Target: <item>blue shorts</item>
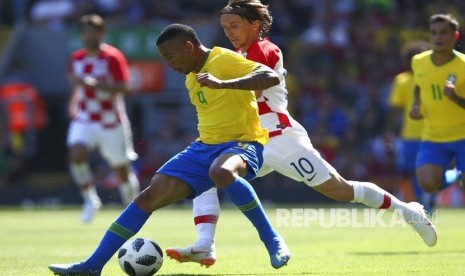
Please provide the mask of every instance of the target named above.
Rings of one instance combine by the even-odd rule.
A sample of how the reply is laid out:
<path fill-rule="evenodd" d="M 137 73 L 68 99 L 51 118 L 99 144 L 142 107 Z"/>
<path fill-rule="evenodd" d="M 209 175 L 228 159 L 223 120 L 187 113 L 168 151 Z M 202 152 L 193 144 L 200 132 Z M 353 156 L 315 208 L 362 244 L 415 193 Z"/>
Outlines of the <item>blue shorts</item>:
<path fill-rule="evenodd" d="M 420 148 L 417 157 L 416 166 L 417 168 L 423 165 L 428 164 L 432 164 L 440 166 L 445 170 L 449 169 L 455 158 L 455 165 L 457 169 L 461 171 L 465 171 L 465 140 L 461 140 L 452 142 L 442 143 L 423 141 L 420 146 Z"/>
<path fill-rule="evenodd" d="M 173 157 L 160 168 L 156 173 L 175 177 L 182 180 L 192 188 L 193 194 L 188 198 L 192 198 L 215 186 L 209 176 L 209 169 L 214 160 L 222 154 L 231 153 L 238 155 L 247 163 L 247 174 L 244 178 L 248 180 L 254 178 L 263 163 L 263 145 L 257 142 L 230 142 L 214 145 L 208 145 L 201 142 L 193 142 L 184 150 Z"/>
<path fill-rule="evenodd" d="M 402 140 L 401 143 L 401 151 L 399 155 L 398 153 L 397 159 L 397 163 L 400 170 L 404 172 L 410 172 L 415 171 L 416 167 L 416 160 L 419 149 L 421 142 L 420 140 Z"/>

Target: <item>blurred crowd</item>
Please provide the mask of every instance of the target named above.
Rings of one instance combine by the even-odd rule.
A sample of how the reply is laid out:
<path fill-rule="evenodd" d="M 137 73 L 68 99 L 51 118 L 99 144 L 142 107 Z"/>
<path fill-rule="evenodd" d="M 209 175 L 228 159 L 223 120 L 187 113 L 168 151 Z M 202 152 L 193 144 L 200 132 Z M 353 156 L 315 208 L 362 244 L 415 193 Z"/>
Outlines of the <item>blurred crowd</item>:
<path fill-rule="evenodd" d="M 404 70 L 407 66 L 401 58 L 401 47 L 408 41 L 428 38 L 428 18 L 435 13 L 450 13 L 459 19 L 463 31 L 465 8 L 465 1 L 457 0 L 262 0 L 264 4 L 269 4 L 274 20 L 270 38 L 283 50 L 288 83 L 290 111 L 306 128 L 314 145 L 337 170 L 348 179 L 359 179 L 391 177 L 397 173 L 395 163 L 395 151 L 386 151 L 386 144 L 395 145 L 395 138 L 385 136 L 386 117 L 389 110 L 387 99 L 394 76 Z M 84 13 L 94 12 L 103 15 L 108 24 L 125 24 L 164 25 L 173 22 L 204 24 L 212 25 L 213 44 L 231 48 L 219 25 L 219 11 L 228 0 L 33 0 L 2 1 L 0 21 L 3 25 L 14 24 L 21 21 L 53 28 L 64 28 L 76 21 Z M 147 140 L 137 136 L 137 146 L 141 151 L 141 174 L 150 176 L 154 168 L 185 145 L 194 136 L 185 132 L 174 118 Z M 459 39 L 457 49 L 463 52 L 465 35 Z"/>

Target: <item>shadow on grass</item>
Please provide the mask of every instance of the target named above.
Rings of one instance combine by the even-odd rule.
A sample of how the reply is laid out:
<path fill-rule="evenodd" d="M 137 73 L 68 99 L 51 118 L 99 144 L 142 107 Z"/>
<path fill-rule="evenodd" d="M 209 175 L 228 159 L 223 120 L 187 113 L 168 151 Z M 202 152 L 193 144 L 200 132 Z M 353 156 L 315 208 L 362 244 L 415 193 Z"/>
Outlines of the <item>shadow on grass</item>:
<path fill-rule="evenodd" d="M 465 253 L 465 250 L 454 250 L 452 251 L 409 251 L 389 252 L 352 252 L 347 254 L 352 255 L 364 256 L 383 255 L 388 256 L 391 255 L 434 255 L 439 254 L 437 255 L 450 254 L 461 254 Z"/>

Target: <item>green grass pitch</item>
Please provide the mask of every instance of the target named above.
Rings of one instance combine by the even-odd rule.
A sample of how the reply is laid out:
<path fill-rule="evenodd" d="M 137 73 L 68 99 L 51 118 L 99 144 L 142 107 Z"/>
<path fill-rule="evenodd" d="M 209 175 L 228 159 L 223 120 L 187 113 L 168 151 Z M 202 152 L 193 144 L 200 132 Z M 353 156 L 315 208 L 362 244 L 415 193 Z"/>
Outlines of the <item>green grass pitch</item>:
<path fill-rule="evenodd" d="M 288 265 L 278 270 L 272 269 L 265 249 L 252 226 L 238 210 L 229 208 L 223 208 L 219 221 L 216 238 L 218 259 L 215 265 L 207 269 L 193 263 L 179 263 L 166 258 L 158 275 L 336 275 L 465 275 L 465 209 L 439 209 L 434 218 L 439 234 L 438 244 L 433 249 L 425 246 L 418 235 L 409 227 L 402 226 L 390 227 L 382 227 L 378 225 L 366 227 L 328 227 L 314 221 L 308 224 L 298 223 L 294 226 L 278 227 L 279 232 L 285 237 L 292 254 Z M 119 214 L 121 210 L 117 208 L 107 208 L 100 211 L 90 225 L 82 225 L 79 220 L 79 211 L 77 207 L 57 210 L 35 209 L 37 210 L 0 209 L 0 274 L 4 276 L 34 276 L 53 275 L 46 267 L 51 263 L 65 263 L 83 260 L 92 252 L 106 229 Z M 195 237 L 191 208 L 187 207 L 163 209 L 155 213 L 136 236 L 152 238 L 163 248 L 171 246 L 184 246 L 193 242 Z M 104 268 L 102 275 L 118 276 L 122 274 L 115 255 Z M 295 206 L 295 208 L 344 208 L 343 204 L 325 206 Z M 277 226 L 276 206 L 270 207 L 266 211 Z M 390 221 L 390 214 L 385 213 L 382 220 Z M 278 207 L 291 209 L 288 205 Z M 363 209 L 358 213 L 363 216 Z M 357 205 L 347 205 L 352 208 Z"/>

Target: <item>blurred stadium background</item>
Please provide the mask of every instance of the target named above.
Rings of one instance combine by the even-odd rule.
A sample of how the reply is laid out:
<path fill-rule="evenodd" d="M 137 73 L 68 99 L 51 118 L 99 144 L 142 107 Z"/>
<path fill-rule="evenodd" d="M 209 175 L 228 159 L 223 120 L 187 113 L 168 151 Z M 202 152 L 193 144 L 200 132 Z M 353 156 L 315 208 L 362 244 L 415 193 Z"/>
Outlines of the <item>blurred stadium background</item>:
<path fill-rule="evenodd" d="M 104 16 L 109 28 L 106 41 L 120 48 L 127 56 L 131 65 L 131 93 L 127 98 L 127 109 L 132 123 L 135 147 L 140 157 L 134 164 L 143 185 L 147 185 L 154 171 L 170 157 L 184 147 L 196 137 L 195 114 L 184 89 L 183 76 L 165 67 L 154 46 L 154 40 L 161 29 L 171 22 L 181 22 L 194 26 L 208 48 L 217 45 L 231 48 L 219 25 L 219 10 L 228 0 L 0 0 L 0 205 L 20 204 L 24 206 L 72 204 L 80 204 L 80 197 L 68 174 L 66 141 L 68 100 L 70 93 L 65 74 L 69 53 L 81 45 L 75 22 L 85 13 L 95 12 Z M 290 111 L 307 129 L 314 145 L 330 163 L 334 165 L 344 177 L 356 180 L 369 179 L 405 200 L 413 199 L 408 183 L 397 170 L 395 165 L 396 153 L 386 153 L 383 132 L 388 109 L 387 97 L 394 75 L 406 69 L 399 52 L 405 42 L 416 39 L 428 39 L 428 17 L 436 12 L 451 13 L 459 19 L 463 33 L 465 0 L 262 0 L 269 5 L 274 19 L 271 39 L 283 49 L 289 91 Z M 254 180 L 255 187 L 262 200 L 277 202 L 326 202 L 327 200 L 309 188 L 276 174 Z M 25 84 L 24 105 L 32 115 L 24 128 L 15 128 L 11 123 L 12 111 L 4 87 L 13 81 Z M 117 201 L 116 179 L 96 154 L 92 159 L 103 201 Z M 462 192 L 457 186 L 444 192 L 439 199 L 439 205 L 462 206 L 465 200 Z M 462 35 L 456 48 L 463 53 L 465 36 Z"/>

